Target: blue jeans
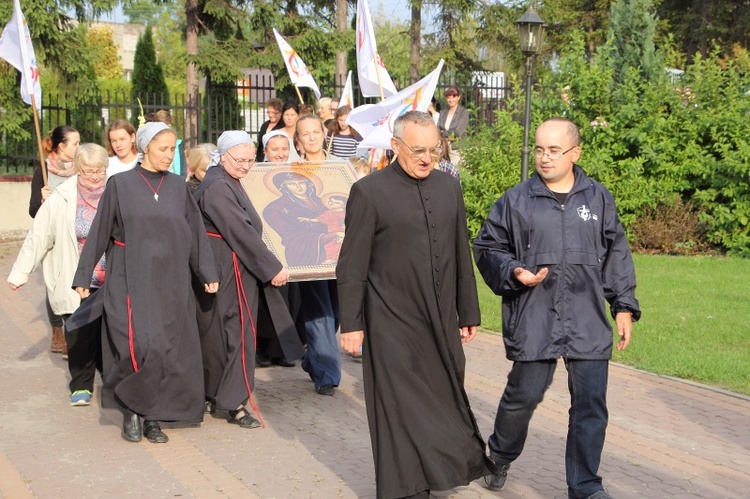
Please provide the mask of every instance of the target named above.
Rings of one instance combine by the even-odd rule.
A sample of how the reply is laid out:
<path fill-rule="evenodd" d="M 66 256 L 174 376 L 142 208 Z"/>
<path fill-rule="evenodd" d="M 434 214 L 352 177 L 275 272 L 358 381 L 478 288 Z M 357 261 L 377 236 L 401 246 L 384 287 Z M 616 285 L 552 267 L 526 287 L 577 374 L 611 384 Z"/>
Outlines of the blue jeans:
<path fill-rule="evenodd" d="M 337 324 L 337 298 L 335 292 L 335 280 L 331 286 L 329 281 L 310 281 L 299 283 L 300 297 L 301 302 L 300 313 L 304 322 L 307 344 L 307 350 L 302 360 L 302 369 L 308 373 L 313 381 L 316 388 L 326 385 L 338 386 L 341 379 L 341 369 L 339 345 L 336 336 Z"/>
<path fill-rule="evenodd" d="M 571 403 L 565 457 L 568 494 L 570 498 L 584 498 L 603 488 L 602 479 L 598 474 L 608 419 L 606 396 L 608 376 L 608 360 L 578 360 L 566 359 L 565 363 L 568 373 L 568 386 L 571 397 Z M 530 362 L 514 362 L 496 416 L 493 435 L 488 439 L 491 457 L 499 464 L 510 464 L 521 454 L 527 437 L 530 419 L 552 381 L 557 363 L 556 359 Z"/>

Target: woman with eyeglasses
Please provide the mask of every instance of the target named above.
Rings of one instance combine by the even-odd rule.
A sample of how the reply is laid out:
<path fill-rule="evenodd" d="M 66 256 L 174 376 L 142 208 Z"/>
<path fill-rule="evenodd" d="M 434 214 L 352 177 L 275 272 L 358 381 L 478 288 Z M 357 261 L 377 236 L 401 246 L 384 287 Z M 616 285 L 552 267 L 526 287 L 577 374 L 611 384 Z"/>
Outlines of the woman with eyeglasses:
<path fill-rule="evenodd" d="M 262 124 L 258 134 L 257 147 L 255 160 L 259 163 L 265 161 L 265 151 L 264 136 L 269 132 L 278 129 L 283 129 L 285 125 L 282 119 L 282 101 L 277 98 L 270 98 L 266 104 L 266 112 L 269 119 Z"/>
<path fill-rule="evenodd" d="M 8 278 L 11 289 L 17 290 L 27 282 L 30 274 L 41 262 L 50 304 L 53 311 L 66 321 L 81 303 L 81 298 L 70 286 L 78 265 L 80 252 L 87 238 L 105 186 L 108 157 L 106 150 L 97 144 L 83 144 L 76 150 L 73 160 L 73 167 L 76 173 L 59 185 L 39 210 Z M 95 321 L 86 328 L 65 332 L 68 349 L 68 366 L 71 377 L 70 386 L 71 406 L 86 406 L 90 404 L 94 386 L 95 368 L 101 369 L 100 321 Z M 88 288 L 97 289 L 103 284 L 105 275 L 105 259 L 101 253 L 92 271 L 88 276 Z"/>
<path fill-rule="evenodd" d="M 72 284 L 82 298 L 90 294 L 90 277 L 100 256 L 106 252 L 107 280 L 91 300 L 70 319 L 69 328 L 74 329 L 83 325 L 93 317 L 101 316 L 106 339 L 103 343 L 103 383 L 102 406 L 120 409 L 123 413 L 122 437 L 136 443 L 144 436 L 152 443 L 166 443 L 169 437 L 161 430 L 160 421 L 202 422 L 203 416 L 203 398 L 200 347 L 190 273 L 196 274 L 207 292 L 216 292 L 219 286 L 216 268 L 200 213 L 183 178 L 168 171 L 175 155 L 177 136 L 173 129 L 160 121 L 142 125 L 135 135 L 140 154 L 139 163 L 131 170 L 116 174 L 109 179 L 85 245 Z"/>
<path fill-rule="evenodd" d="M 231 423 L 247 430 L 260 426 L 262 420 L 253 396 L 256 344 L 258 334 L 258 314 L 261 304 L 267 306 L 273 325 L 284 349 L 285 357 L 290 361 L 302 355 L 302 348 L 291 317 L 278 288 L 286 284 L 290 274 L 263 241 L 261 219 L 241 183 L 255 163 L 255 148 L 249 135 L 243 131 L 226 131 L 218 138 L 216 150 L 203 181 L 195 194 L 211 244 L 218 271 L 222 278 L 222 287 L 215 296 L 196 288 L 199 306 L 198 316 L 203 360 L 206 412 L 211 413 L 218 411 Z M 248 403 L 259 418 L 254 417 L 247 408 Z"/>

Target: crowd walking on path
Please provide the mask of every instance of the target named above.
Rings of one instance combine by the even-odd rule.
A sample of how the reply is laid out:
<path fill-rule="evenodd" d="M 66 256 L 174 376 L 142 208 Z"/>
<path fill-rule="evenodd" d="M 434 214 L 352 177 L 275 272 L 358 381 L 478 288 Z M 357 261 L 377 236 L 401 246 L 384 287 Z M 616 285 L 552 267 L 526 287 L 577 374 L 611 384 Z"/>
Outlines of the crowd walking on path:
<path fill-rule="evenodd" d="M 41 166 L 33 184 L 29 211 L 36 217 L 8 278 L 12 290 L 20 288 L 39 265 L 43 266 L 53 349 L 68 354 L 71 406 L 90 405 L 97 371 L 102 379 L 101 405 L 122 412 L 122 437 L 131 442 L 168 443 L 163 421 L 198 424 L 209 415 L 246 429 L 262 427 L 264 420 L 256 399 L 256 369 L 272 365 L 294 367 L 299 360 L 317 395 L 334 396 L 342 378 L 341 350 L 361 360 L 378 498 L 428 497 L 431 491 L 448 490 L 484 477 L 488 490 L 501 490 L 525 443 L 532 415 L 551 383 L 559 357 L 567 370 L 571 404 L 565 459 L 569 498 L 609 498 L 599 471 L 607 424 L 607 375 L 614 342 L 607 314 L 615 318 L 620 350 L 628 347 L 633 323 L 640 317 L 632 258 L 611 194 L 576 164 L 582 153 L 577 125 L 564 118 L 550 118 L 536 132 L 536 175 L 506 192 L 495 204 L 473 245 L 477 266 L 487 285 L 503 299 L 503 337 L 507 358 L 513 363 L 489 440 L 482 437 L 465 388 L 465 344 L 475 338 L 481 319 L 458 167 L 461 161 L 458 142 L 467 129 L 459 90 L 446 90 L 449 106 L 436 121 L 430 114 L 410 110 L 395 120 L 391 142 L 393 161 L 379 171 L 357 174 L 349 193 L 324 193 L 314 177 L 294 165 L 354 167 L 359 134 L 345 123 L 349 107 L 332 109 L 331 99 L 320 99 L 321 117 L 302 112 L 297 102 L 268 101 L 268 120 L 256 140 L 243 130 L 225 131 L 214 144 L 200 144 L 183 153 L 166 111 L 137 129 L 120 119 L 107 126 L 105 147 L 80 143 L 78 132 L 68 125 L 56 128 L 47 142 L 47 183 Z M 257 162 L 263 161 L 281 165 L 264 182 L 278 196 L 258 210 L 259 194 L 242 183 Z M 335 269 L 325 280 L 295 280 L 289 268 L 320 265 Z M 270 229 L 282 240 L 280 254 L 265 235 Z"/>

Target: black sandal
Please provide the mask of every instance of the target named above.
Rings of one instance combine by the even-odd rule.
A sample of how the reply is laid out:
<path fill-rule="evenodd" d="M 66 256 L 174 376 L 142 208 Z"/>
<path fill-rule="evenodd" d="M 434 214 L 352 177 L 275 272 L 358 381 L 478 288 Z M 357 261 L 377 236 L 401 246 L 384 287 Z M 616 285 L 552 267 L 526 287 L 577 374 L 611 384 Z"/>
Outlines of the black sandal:
<path fill-rule="evenodd" d="M 241 407 L 241 408 L 237 410 L 229 411 L 229 418 L 227 418 L 227 421 L 232 424 L 238 424 L 241 428 L 250 429 L 256 428 L 261 426 L 260 422 L 249 413 L 245 407 Z"/>

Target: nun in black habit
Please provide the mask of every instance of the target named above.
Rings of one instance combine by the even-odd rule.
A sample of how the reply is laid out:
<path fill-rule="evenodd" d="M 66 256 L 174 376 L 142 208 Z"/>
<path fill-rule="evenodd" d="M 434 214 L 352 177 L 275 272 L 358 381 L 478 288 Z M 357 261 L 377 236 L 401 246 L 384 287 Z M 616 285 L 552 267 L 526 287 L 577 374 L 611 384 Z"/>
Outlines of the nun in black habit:
<path fill-rule="evenodd" d="M 228 414 L 228 421 L 243 428 L 255 428 L 261 424 L 244 406 L 249 401 L 259 416 L 253 397 L 256 344 L 258 335 L 258 311 L 261 294 L 286 359 L 292 360 L 302 356 L 303 349 L 288 309 L 278 288 L 286 283 L 289 277 L 288 271 L 267 247 L 262 238 L 262 221 L 240 182 L 254 165 L 255 148 L 249 135 L 243 131 L 226 131 L 218 138 L 216 151 L 212 154 L 212 163 L 195 195 L 208 233 L 222 286 L 217 294 L 211 296 L 197 289 L 199 308 L 198 318 L 202 348 L 207 410 L 217 409 Z"/>
<path fill-rule="evenodd" d="M 462 343 L 472 339 L 481 320 L 471 258 L 464 205 L 459 182 L 447 173 L 432 170 L 441 153 L 440 138 L 431 117 L 427 113 L 409 112 L 397 119 L 392 144 L 399 161 L 354 183 L 346 209 L 346 232 L 337 268 L 341 324 L 341 346 L 350 353 L 356 353 L 364 341 L 363 371 L 365 398 L 375 464 L 377 498 L 427 497 L 430 490 L 448 490 L 490 473 L 491 464 L 485 454 L 485 446 L 464 390 L 465 358 Z"/>
<path fill-rule="evenodd" d="M 169 438 L 160 430 L 159 421 L 201 422 L 203 415 L 203 374 L 200 368 L 200 346 L 191 286 L 191 270 L 199 276 L 207 293 L 218 290 L 218 276 L 200 213 L 182 178 L 167 171 L 175 154 L 177 134 L 165 124 L 156 122 L 138 128 L 136 140 L 141 156 L 136 168 L 111 177 L 105 190 L 80 258 L 73 286 L 83 298 L 88 296 L 92 272 L 101 255 L 106 252 L 108 271 L 105 283 L 71 318 L 71 328 L 99 316 L 103 316 L 103 406 L 119 407 L 124 412 L 123 437 L 130 441 L 140 441 L 143 433 L 153 443 L 165 443 Z"/>

